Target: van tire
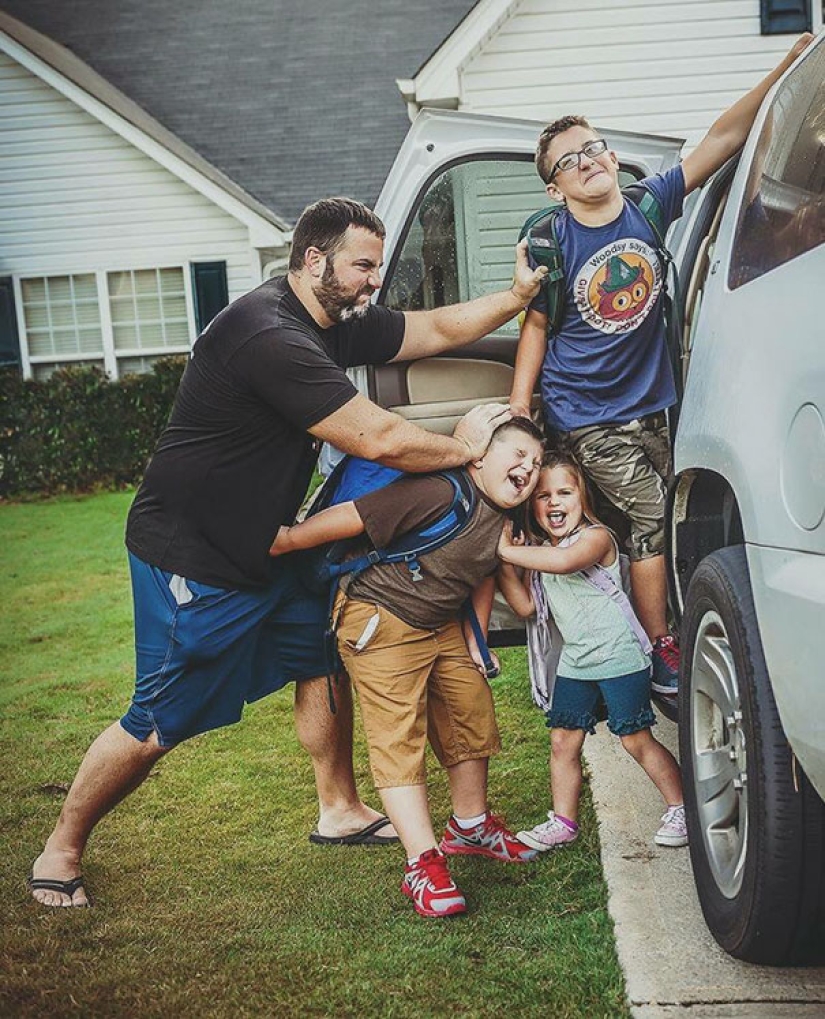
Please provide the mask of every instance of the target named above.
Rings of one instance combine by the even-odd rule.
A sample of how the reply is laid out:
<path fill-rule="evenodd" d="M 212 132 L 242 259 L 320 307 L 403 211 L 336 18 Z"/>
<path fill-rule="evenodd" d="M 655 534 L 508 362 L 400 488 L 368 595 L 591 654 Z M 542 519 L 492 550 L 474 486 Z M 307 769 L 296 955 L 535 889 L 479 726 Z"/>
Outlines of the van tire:
<path fill-rule="evenodd" d="M 746 961 L 774 965 L 825 960 L 825 807 L 794 758 L 780 722 L 764 658 L 743 545 L 720 549 L 704 559 L 696 569 L 687 591 L 682 627 L 679 709 L 679 740 L 692 868 L 702 910 L 712 935 L 729 954 Z"/>

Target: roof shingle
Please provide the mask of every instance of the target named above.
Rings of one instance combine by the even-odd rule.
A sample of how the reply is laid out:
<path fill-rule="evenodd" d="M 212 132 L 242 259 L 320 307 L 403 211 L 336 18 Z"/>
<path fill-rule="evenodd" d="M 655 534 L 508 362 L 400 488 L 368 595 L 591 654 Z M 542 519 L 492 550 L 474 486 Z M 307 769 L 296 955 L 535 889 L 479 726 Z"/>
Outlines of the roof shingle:
<path fill-rule="evenodd" d="M 224 0 L 74 0 L 70 4 L 45 0 L 2 0 L 3 11 L 61 43 L 271 210 L 292 223 L 305 205 L 327 194 L 347 194 L 373 205 L 410 122 L 394 79 L 411 76 L 474 6 L 470 0 L 384 0 L 379 4 L 359 0 L 331 3 L 327 0 L 241 0 L 234 4 Z"/>

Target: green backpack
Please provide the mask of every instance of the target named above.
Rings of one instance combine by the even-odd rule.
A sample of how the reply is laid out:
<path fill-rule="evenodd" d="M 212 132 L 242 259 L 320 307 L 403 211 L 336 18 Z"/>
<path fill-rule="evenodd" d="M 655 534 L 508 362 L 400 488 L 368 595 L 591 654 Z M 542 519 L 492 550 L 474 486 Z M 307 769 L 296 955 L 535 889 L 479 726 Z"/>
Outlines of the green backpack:
<path fill-rule="evenodd" d="M 533 214 L 526 220 L 519 235 L 519 241 L 527 237 L 528 251 L 535 264 L 548 267 L 548 275 L 544 284 L 547 296 L 548 338 L 559 333 L 563 320 L 565 305 L 565 289 L 564 270 L 561 251 L 557 238 L 555 224 L 558 213 L 563 207 L 563 203 L 554 203 Z M 656 252 L 662 263 L 666 316 L 671 318 L 667 293 L 668 270 L 673 260 L 664 243 L 664 210 L 655 195 L 638 181 L 623 188 L 622 193 L 639 208 L 653 231 L 656 241 Z"/>

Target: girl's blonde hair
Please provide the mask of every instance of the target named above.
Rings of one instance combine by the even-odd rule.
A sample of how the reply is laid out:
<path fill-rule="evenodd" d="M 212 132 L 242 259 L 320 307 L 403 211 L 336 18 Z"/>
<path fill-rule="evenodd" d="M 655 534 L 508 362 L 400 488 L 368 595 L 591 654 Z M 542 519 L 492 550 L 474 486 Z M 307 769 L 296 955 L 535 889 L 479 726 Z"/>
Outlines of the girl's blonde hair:
<path fill-rule="evenodd" d="M 574 477 L 580 494 L 583 518 L 590 524 L 604 525 L 594 512 L 590 490 L 582 468 L 574 456 L 566 451 L 552 450 L 546 452 L 542 460 L 541 471 L 563 468 L 569 471 Z M 533 540 L 542 541 L 547 535 L 537 522 L 532 505 L 535 491 L 527 513 L 527 529 L 529 537 Z"/>

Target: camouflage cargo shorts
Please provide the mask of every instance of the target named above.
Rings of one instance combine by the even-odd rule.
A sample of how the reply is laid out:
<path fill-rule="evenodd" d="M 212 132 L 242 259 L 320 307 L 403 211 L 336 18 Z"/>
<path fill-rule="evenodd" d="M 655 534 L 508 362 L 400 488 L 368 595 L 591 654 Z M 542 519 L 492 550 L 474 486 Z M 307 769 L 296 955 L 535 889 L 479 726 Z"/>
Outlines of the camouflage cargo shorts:
<path fill-rule="evenodd" d="M 664 553 L 664 516 L 668 478 L 671 468 L 671 449 L 666 413 L 662 411 L 619 425 L 600 425 L 588 426 L 558 435 L 562 445 L 573 453 L 590 479 L 615 506 L 624 513 L 630 524 L 628 550 L 631 560 L 640 560 Z"/>

